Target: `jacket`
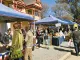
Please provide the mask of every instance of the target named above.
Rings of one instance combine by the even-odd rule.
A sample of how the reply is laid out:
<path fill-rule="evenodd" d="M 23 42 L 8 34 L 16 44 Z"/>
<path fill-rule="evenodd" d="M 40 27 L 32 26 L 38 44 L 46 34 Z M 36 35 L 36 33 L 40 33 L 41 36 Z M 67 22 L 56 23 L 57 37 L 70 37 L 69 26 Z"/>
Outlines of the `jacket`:
<path fill-rule="evenodd" d="M 30 29 L 26 34 L 25 43 L 26 41 L 26 46 L 28 47 L 32 47 L 33 45 L 33 34 Z"/>

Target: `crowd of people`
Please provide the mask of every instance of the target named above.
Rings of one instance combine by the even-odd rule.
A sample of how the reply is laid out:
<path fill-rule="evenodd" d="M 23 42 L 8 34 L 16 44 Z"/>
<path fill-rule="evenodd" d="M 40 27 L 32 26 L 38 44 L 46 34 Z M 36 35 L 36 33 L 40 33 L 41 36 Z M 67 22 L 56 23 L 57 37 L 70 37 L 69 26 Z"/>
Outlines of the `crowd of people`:
<path fill-rule="evenodd" d="M 70 42 L 70 40 L 72 40 L 71 36 L 71 32 L 73 32 L 69 29 L 64 30 L 62 27 L 59 29 L 59 32 L 57 28 L 53 29 L 54 28 L 44 27 L 42 29 L 38 27 L 36 31 L 36 35 L 38 42 L 37 43 L 39 48 L 40 46 L 41 41 L 44 41 L 42 42 L 45 46 L 45 44 L 48 45 L 49 44 L 50 46 L 50 41 L 52 38 L 53 37 L 62 37 L 63 35 L 64 39 L 66 39 L 67 35 L 69 38 L 66 40 Z M 69 47 L 70 45 L 70 44 L 69 42 Z"/>
<path fill-rule="evenodd" d="M 17 22 L 13 24 L 14 29 L 13 34 L 11 28 L 8 29 L 6 33 L 5 31 L 5 34 L 2 36 L 1 32 L 0 35 L 0 47 L 6 46 L 6 47 L 11 49 L 9 49 L 10 53 L 9 56 L 9 60 L 20 60 L 18 59 L 27 60 L 32 60 L 32 49 L 34 45 L 33 43 L 34 39 L 33 41 L 34 37 L 33 39 L 33 33 L 31 29 L 31 25 L 29 23 L 27 27 L 26 25 L 24 29 L 22 29 L 22 27 L 21 22 Z M 65 30 L 62 28 L 59 29 L 59 31 L 56 29 L 49 29 L 49 27 L 45 27 L 43 28 L 37 27 L 36 34 L 37 42 L 35 43 L 36 45 L 36 47 L 40 48 L 41 46 L 41 44 L 46 45 L 49 50 L 49 47 L 48 47 L 51 43 L 50 42 L 53 36 L 55 36 L 59 37 L 64 36 L 65 40 L 67 35 L 68 36 L 69 36 L 68 42 L 69 41 L 68 45 L 70 46 L 72 41 L 74 42 L 75 49 L 76 53 L 76 55 L 79 55 L 80 47 L 80 32 L 78 28 L 78 25 L 77 24 L 73 26 L 74 30 L 73 32 L 71 29 Z"/>
<path fill-rule="evenodd" d="M 46 28 L 40 29 L 39 26 L 36 32 L 37 39 L 38 43 L 37 41 L 38 47 L 42 47 L 40 45 L 43 37 L 43 44 L 49 45 L 48 44 L 51 42 L 47 40 L 52 40 L 48 38 L 50 37 L 52 38 L 54 36 L 59 37 L 64 36 L 64 39 L 68 41 L 68 47 L 71 47 L 71 44 L 73 41 L 76 53 L 76 55 L 79 55 L 80 47 L 80 30 L 78 28 L 78 24 L 74 24 L 72 30 L 71 28 L 63 29 L 65 28 L 60 28 L 58 32 L 58 29 L 49 29 L 48 27 Z M 51 33 L 51 36 L 50 35 Z"/>
<path fill-rule="evenodd" d="M 7 32 L 6 31 L 2 37 L 2 35 L 0 32 L 0 47 L 6 46 L 6 50 L 7 48 L 10 52 L 9 53 L 9 60 L 20 60 L 18 59 L 27 60 L 29 59 L 32 60 L 32 54 L 33 40 L 33 34 L 31 30 L 31 26 L 30 25 L 26 26 L 23 30 L 22 27 L 22 23 L 20 22 L 15 22 L 13 25 L 14 30 L 12 35 L 11 28 L 8 29 Z M 1 49 L 0 51 L 2 51 Z M 28 57 L 29 57 L 30 58 L 28 58 Z"/>

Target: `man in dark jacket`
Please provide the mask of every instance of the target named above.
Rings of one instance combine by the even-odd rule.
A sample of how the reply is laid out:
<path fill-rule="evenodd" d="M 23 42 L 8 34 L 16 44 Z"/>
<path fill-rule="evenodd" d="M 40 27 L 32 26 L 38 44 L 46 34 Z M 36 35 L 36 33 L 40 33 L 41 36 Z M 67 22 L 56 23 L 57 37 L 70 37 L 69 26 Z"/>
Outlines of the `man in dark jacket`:
<path fill-rule="evenodd" d="M 72 35 L 75 48 L 76 53 L 77 57 L 79 53 L 80 41 L 80 31 L 78 29 L 78 25 L 76 24 L 74 24 L 74 30 Z"/>
<path fill-rule="evenodd" d="M 41 46 L 40 47 L 41 42 L 41 38 L 42 38 L 40 27 L 38 27 L 36 33 L 37 42 L 39 49 Z"/>

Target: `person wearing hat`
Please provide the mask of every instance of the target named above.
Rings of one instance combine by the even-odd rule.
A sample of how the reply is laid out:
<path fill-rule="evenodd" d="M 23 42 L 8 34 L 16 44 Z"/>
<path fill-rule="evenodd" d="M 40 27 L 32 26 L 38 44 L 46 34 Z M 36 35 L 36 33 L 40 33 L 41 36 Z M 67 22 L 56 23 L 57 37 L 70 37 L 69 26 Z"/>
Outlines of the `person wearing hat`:
<path fill-rule="evenodd" d="M 76 53 L 76 56 L 80 55 L 79 54 L 80 41 L 80 31 L 78 29 L 78 24 L 74 24 L 73 28 L 74 30 L 72 34 L 74 45 Z"/>

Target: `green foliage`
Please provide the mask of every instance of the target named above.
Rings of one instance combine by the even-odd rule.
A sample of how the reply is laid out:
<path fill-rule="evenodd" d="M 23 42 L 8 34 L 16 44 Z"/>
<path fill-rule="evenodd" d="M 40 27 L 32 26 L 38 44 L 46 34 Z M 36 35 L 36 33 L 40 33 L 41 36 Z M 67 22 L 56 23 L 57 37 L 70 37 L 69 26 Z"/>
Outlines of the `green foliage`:
<path fill-rule="evenodd" d="M 65 2 L 65 3 L 69 4 L 71 11 L 71 12 L 74 16 L 74 19 L 78 19 L 78 17 L 80 14 L 80 0 L 70 0 L 72 1 L 64 0 L 57 0 L 57 3 L 61 3 Z"/>
<path fill-rule="evenodd" d="M 73 20 L 73 14 L 71 14 L 70 6 L 66 3 L 58 3 L 52 7 L 53 12 L 55 12 L 56 17 L 57 17 L 69 20 Z"/>

